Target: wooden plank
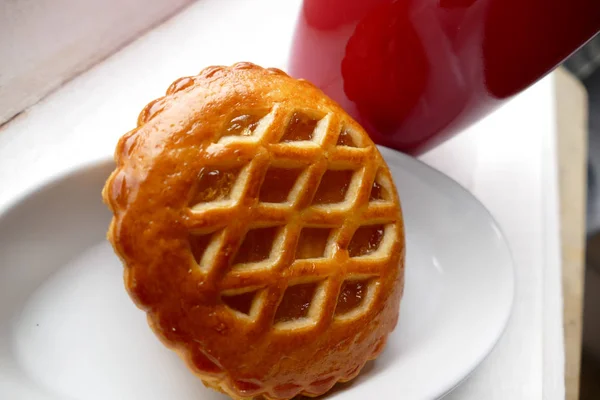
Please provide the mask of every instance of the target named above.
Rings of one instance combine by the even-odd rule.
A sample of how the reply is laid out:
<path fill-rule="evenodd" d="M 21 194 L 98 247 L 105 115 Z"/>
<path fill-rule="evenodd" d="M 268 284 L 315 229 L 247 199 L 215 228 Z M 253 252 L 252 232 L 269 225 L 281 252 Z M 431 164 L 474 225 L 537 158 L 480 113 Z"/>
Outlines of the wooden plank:
<path fill-rule="evenodd" d="M 583 293 L 585 270 L 585 246 L 587 175 L 587 96 L 583 85 L 562 67 L 555 75 L 557 118 L 557 144 L 558 148 L 560 205 L 561 223 L 563 300 L 565 349 L 565 374 L 566 400 L 579 400 L 579 388 L 583 316 Z"/>

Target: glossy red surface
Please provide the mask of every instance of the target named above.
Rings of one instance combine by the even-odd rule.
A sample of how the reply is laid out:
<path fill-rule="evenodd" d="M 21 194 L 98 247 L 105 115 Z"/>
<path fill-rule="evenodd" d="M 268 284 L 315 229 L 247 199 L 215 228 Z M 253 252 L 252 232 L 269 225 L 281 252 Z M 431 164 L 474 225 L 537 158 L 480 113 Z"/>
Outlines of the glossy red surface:
<path fill-rule="evenodd" d="M 417 155 L 432 147 L 486 115 L 512 96 L 526 88 L 547 73 L 600 30 L 600 0 L 305 0 L 297 28 L 290 61 L 290 72 L 293 76 L 310 80 L 338 102 L 360 123 L 365 127 L 375 142 Z"/>

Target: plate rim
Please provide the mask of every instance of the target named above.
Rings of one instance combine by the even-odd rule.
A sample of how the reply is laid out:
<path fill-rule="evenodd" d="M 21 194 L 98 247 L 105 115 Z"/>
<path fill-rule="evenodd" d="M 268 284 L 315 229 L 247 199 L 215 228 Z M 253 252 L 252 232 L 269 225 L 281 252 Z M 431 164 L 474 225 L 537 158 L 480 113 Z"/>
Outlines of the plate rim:
<path fill-rule="evenodd" d="M 84 161 L 60 170 L 54 171 L 38 179 L 32 179 L 25 187 L 15 194 L 7 198 L 3 206 L 0 203 L 0 220 L 30 197 L 51 187 L 57 184 L 62 180 L 65 180 L 94 169 L 101 168 L 111 163 L 116 167 L 116 164 L 112 158 L 108 157 L 101 157 Z M 101 191 L 98 195 L 101 196 Z"/>
<path fill-rule="evenodd" d="M 510 288 L 509 302 L 503 315 L 500 321 L 502 327 L 490 342 L 487 347 L 465 372 L 459 380 L 452 384 L 448 385 L 436 395 L 436 399 L 442 399 L 451 393 L 469 379 L 488 357 L 504 335 L 508 326 L 511 317 L 513 313 L 516 292 L 515 259 L 506 234 L 490 210 L 472 193 L 458 181 L 420 160 L 391 148 L 380 145 L 377 146 L 384 159 L 386 154 L 392 157 L 398 157 L 404 162 L 412 163 L 416 167 L 421 169 L 447 182 L 458 189 L 464 197 L 468 198 L 482 210 L 487 216 L 493 227 L 498 233 L 509 260 L 507 267 L 510 279 L 509 280 Z"/>

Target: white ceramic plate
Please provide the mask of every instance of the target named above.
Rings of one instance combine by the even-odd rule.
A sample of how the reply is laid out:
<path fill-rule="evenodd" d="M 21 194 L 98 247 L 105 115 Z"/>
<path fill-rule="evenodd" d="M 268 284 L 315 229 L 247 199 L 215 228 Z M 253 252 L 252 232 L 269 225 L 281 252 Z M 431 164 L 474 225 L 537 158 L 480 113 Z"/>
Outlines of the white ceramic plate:
<path fill-rule="evenodd" d="M 144 314 L 133 305 L 123 287 L 122 267 L 104 237 L 111 216 L 101 202 L 100 190 L 113 165 L 109 161 L 86 167 L 39 187 L 0 215 L 0 399 L 138 400 L 214 400 L 227 398 L 207 389 L 186 368 L 176 355 L 161 345 L 147 326 Z M 407 233 L 406 287 L 399 324 L 381 358 L 368 365 L 356 381 L 335 390 L 329 397 L 347 400 L 372 398 L 432 399 L 443 395 L 468 375 L 490 351 L 500 336 L 510 313 L 513 294 L 512 262 L 506 243 L 496 224 L 482 205 L 453 181 L 415 160 L 388 149 L 381 149 L 393 173 L 402 201 Z"/>

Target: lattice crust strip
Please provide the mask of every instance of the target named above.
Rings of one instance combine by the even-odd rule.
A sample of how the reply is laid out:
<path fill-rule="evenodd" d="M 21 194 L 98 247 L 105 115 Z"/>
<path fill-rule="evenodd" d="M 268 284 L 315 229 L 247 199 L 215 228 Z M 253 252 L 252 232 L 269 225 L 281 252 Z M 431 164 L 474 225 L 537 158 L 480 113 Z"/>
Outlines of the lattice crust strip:
<path fill-rule="evenodd" d="M 323 115 L 303 110 L 284 110 L 277 105 L 270 110 L 238 112 L 231 116 L 218 136 L 218 144 L 236 150 L 238 163 L 233 165 L 225 150 L 222 159 L 217 158 L 201 170 L 190 198 L 190 250 L 198 271 L 221 291 L 222 304 L 239 320 L 251 323 L 261 317 L 264 297 L 273 293 L 268 284 L 283 279 L 288 287 L 279 296 L 279 304 L 272 316 L 273 330 L 309 329 L 323 320 L 353 320 L 367 312 L 378 291 L 380 265 L 388 259 L 391 247 L 398 238 L 394 222 L 397 217 L 392 194 L 393 187 L 389 173 L 376 162 L 371 162 L 377 149 L 367 143 L 350 126 L 328 114 Z M 329 315 L 324 315 L 325 303 L 336 302 Z M 250 227 L 245 227 L 235 221 L 246 221 Z M 222 251 L 225 244 L 235 251 Z"/>

